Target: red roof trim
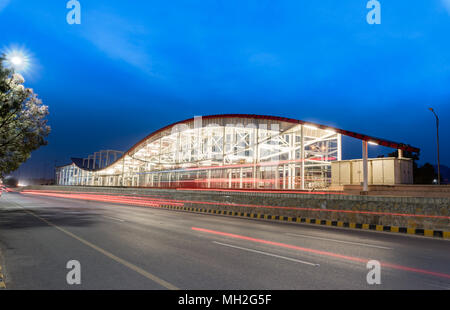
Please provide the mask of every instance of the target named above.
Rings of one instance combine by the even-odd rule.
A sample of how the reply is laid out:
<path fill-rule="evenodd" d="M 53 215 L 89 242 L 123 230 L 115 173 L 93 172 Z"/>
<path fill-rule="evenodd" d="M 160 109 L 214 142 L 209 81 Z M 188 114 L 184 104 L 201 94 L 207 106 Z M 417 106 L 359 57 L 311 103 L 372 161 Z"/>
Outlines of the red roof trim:
<path fill-rule="evenodd" d="M 263 115 L 243 114 L 220 114 L 216 115 L 202 116 L 202 119 L 229 118 L 242 118 L 263 119 L 268 120 L 281 121 L 296 124 L 311 124 L 321 129 L 325 129 L 333 130 L 340 134 L 362 140 L 376 143 L 383 146 L 415 153 L 419 153 L 421 149 L 402 143 L 394 142 L 387 140 L 353 132 L 329 126 L 319 124 L 312 122 L 308 122 L 284 117 Z M 194 121 L 194 118 L 191 118 L 173 123 L 157 130 L 146 136 L 134 145 L 119 158 L 115 162 L 119 161 L 126 155 L 130 153 L 147 140 L 163 131 L 176 125 L 177 125 Z"/>

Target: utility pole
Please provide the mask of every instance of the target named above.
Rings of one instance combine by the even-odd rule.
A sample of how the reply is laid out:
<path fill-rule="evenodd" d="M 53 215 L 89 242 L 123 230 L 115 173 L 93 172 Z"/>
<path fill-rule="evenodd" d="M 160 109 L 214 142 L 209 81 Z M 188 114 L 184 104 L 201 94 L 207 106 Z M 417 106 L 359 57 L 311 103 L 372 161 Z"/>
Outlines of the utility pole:
<path fill-rule="evenodd" d="M 58 185 L 57 182 L 57 171 L 56 173 L 57 160 L 54 160 L 54 168 L 53 175 L 54 179 L 53 183 L 54 185 Z"/>
<path fill-rule="evenodd" d="M 362 160 L 363 168 L 363 192 L 367 194 L 368 190 L 368 141 L 363 140 L 362 143 L 362 154 L 363 162 Z"/>
<path fill-rule="evenodd" d="M 440 160 L 439 143 L 439 119 L 433 108 L 429 108 L 429 109 L 435 116 L 436 120 L 437 138 L 437 152 L 438 170 L 438 185 L 442 184 L 441 183 L 440 178 Z"/>

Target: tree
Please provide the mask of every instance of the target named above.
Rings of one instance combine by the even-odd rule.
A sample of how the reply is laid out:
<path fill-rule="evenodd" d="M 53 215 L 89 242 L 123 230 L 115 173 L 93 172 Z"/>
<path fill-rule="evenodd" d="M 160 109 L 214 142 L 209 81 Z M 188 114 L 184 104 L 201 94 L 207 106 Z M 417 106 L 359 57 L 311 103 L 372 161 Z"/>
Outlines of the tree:
<path fill-rule="evenodd" d="M 32 89 L 25 88 L 23 84 L 25 80 L 21 75 L 4 66 L 5 57 L 1 55 L 0 60 L 0 177 L 15 170 L 30 157 L 31 152 L 42 146 L 47 144 L 46 138 L 50 132 L 50 128 L 47 124 L 48 107 L 44 105 Z"/>
<path fill-rule="evenodd" d="M 433 166 L 429 163 L 425 163 L 422 167 L 418 168 L 417 171 L 416 175 L 414 177 L 414 183 L 417 184 L 433 184 L 433 182 L 437 177 L 436 171 L 435 170 Z"/>
<path fill-rule="evenodd" d="M 9 187 L 17 187 L 18 183 L 18 180 L 16 178 L 12 177 L 7 177 L 3 180 L 3 184 Z"/>
<path fill-rule="evenodd" d="M 434 168 L 430 163 L 426 163 L 420 167 L 418 166 L 417 161 L 419 161 L 419 154 L 406 151 L 403 152 L 403 157 L 407 158 L 411 158 L 413 161 L 413 173 L 414 179 L 413 184 L 432 184 L 437 175 Z M 398 150 L 388 154 L 388 157 L 398 157 Z"/>

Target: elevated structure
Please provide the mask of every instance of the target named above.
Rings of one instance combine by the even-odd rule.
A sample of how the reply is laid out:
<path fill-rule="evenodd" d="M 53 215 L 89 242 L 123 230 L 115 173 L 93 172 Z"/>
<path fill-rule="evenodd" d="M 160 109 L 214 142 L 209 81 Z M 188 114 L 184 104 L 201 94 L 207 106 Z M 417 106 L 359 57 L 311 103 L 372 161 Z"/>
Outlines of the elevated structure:
<path fill-rule="evenodd" d="M 331 184 L 331 163 L 342 159 L 342 134 L 363 140 L 363 156 L 369 142 L 398 149 L 400 151 L 418 152 L 418 149 L 407 145 L 318 124 L 287 118 L 255 115 L 227 114 L 192 118 L 165 127 L 147 136 L 118 158 L 106 160 L 101 151 L 81 161 L 74 159 L 71 164 L 57 168 L 57 184 L 65 185 L 161 187 L 278 189 L 302 189 L 325 188 Z"/>

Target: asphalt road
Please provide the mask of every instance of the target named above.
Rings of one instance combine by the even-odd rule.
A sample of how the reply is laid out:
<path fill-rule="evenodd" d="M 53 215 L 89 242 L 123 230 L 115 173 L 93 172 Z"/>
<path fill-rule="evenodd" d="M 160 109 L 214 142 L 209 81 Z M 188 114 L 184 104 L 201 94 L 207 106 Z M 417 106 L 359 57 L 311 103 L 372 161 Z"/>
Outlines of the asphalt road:
<path fill-rule="evenodd" d="M 429 289 L 433 290 L 450 289 L 450 242 L 431 238 L 303 224 L 274 222 L 207 214 L 199 214 L 155 208 L 122 205 L 118 204 L 26 195 L 17 193 L 4 193 L 0 198 L 0 264 L 3 268 L 7 289 L 255 289 Z M 65 267 L 69 260 L 78 260 L 81 266 L 81 285 L 69 285 L 65 279 L 70 270 Z M 370 259 L 381 262 L 381 284 L 368 285 L 366 278 L 369 271 L 366 264 Z"/>

